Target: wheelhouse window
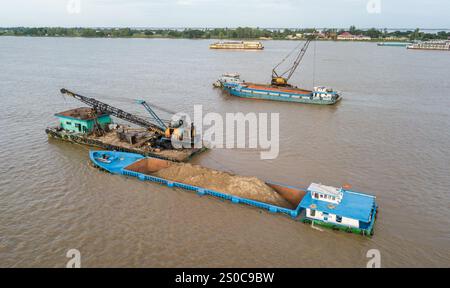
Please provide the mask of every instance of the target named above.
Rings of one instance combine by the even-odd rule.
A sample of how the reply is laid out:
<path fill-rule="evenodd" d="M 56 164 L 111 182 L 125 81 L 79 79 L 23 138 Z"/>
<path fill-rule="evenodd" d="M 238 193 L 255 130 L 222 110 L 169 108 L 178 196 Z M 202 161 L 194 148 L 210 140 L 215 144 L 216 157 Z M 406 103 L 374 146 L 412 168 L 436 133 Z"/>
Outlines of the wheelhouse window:
<path fill-rule="evenodd" d="M 342 221 L 342 216 L 336 216 L 336 222 L 341 223 Z"/>

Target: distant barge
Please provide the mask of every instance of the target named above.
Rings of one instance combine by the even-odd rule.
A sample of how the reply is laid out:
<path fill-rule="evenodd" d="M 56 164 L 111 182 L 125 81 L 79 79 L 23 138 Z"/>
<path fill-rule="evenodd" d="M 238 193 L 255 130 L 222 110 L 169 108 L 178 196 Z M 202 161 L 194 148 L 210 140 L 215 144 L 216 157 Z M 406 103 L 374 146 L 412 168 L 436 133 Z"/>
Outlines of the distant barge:
<path fill-rule="evenodd" d="M 306 189 L 301 189 L 276 183 L 266 182 L 266 184 L 288 201 L 296 206 L 291 209 L 222 192 L 191 185 L 154 176 L 153 174 L 169 167 L 171 162 L 149 157 L 147 158 L 137 154 L 106 151 L 90 151 L 90 160 L 98 167 L 111 173 L 137 178 L 143 181 L 147 181 L 195 192 L 199 195 L 207 195 L 237 203 L 245 204 L 271 212 L 284 214 L 304 223 L 310 223 L 329 228 L 369 236 L 373 235 L 378 206 L 375 197 L 357 192 L 347 190 L 343 188 L 337 188 L 313 183 Z M 215 180 L 207 180 L 208 183 Z"/>
<path fill-rule="evenodd" d="M 431 40 L 433 41 L 428 41 L 416 43 L 411 45 L 407 46 L 408 49 L 419 50 L 433 50 L 450 51 L 450 40 Z"/>
<path fill-rule="evenodd" d="M 376 45 L 380 46 L 395 47 L 406 47 L 410 45 L 412 45 L 412 43 L 406 42 L 381 42 Z"/>
<path fill-rule="evenodd" d="M 261 50 L 265 49 L 261 42 L 238 41 L 237 41 L 222 41 L 211 44 L 209 47 L 211 49 L 231 49 L 250 50 Z"/>

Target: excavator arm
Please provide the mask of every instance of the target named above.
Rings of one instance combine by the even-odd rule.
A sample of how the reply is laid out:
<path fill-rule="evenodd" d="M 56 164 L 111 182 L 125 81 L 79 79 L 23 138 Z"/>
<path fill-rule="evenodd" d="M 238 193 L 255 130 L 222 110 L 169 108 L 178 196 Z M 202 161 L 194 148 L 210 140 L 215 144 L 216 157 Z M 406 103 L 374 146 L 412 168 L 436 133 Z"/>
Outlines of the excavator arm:
<path fill-rule="evenodd" d="M 146 101 L 142 100 L 137 100 L 137 103 L 143 105 L 146 110 L 148 111 L 152 118 L 153 119 L 154 119 L 162 130 L 166 130 L 168 128 L 166 124 L 164 122 L 154 111 Z"/>

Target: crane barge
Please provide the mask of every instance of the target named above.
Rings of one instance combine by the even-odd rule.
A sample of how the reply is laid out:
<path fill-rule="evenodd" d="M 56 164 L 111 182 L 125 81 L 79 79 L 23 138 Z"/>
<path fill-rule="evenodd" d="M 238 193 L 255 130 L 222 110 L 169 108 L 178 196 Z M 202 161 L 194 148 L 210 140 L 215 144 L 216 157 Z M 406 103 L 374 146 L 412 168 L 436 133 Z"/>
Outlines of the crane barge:
<path fill-rule="evenodd" d="M 59 125 L 46 128 L 48 137 L 110 150 L 134 153 L 179 162 L 187 161 L 191 156 L 204 150 L 203 148 L 196 148 L 192 145 L 182 145 L 189 148 L 177 149 L 172 146 L 172 139 L 183 141 L 193 144 L 195 130 L 193 124 L 189 126 L 190 131 L 186 131 L 183 119 L 166 123 L 161 119 L 148 103 L 143 100 L 138 100 L 137 103 L 143 105 L 150 115 L 149 119 L 125 111 L 95 99 L 78 94 L 64 88 L 59 91 L 64 95 L 74 98 L 89 106 L 74 109 L 54 114 L 59 120 Z M 112 116 L 138 126 L 138 128 L 123 124 L 113 123 Z M 187 135 L 192 137 L 185 137 Z"/>
<path fill-rule="evenodd" d="M 300 45 L 293 50 L 272 69 L 271 82 L 269 85 L 265 84 L 251 83 L 240 79 L 240 75 L 236 73 L 230 74 L 224 74 L 212 85 L 222 88 L 231 95 L 244 98 L 271 100 L 278 101 L 317 104 L 328 105 L 337 103 L 342 98 L 339 92 L 335 91 L 331 88 L 322 86 L 315 87 L 311 90 L 301 89 L 290 84 L 289 81 L 299 66 L 309 47 L 313 39 L 309 38 L 305 42 L 303 46 L 298 52 L 291 66 L 283 72 L 278 71 L 282 64 L 288 60 L 300 46 Z"/>

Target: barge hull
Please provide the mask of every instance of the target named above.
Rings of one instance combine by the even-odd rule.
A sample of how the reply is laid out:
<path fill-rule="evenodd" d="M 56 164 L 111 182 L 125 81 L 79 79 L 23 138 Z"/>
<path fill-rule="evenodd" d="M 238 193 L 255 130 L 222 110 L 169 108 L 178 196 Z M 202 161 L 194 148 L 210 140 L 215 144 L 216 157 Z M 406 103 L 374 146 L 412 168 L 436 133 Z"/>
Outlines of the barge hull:
<path fill-rule="evenodd" d="M 287 208 L 247 198 L 234 195 L 229 192 L 222 192 L 181 182 L 165 179 L 152 174 L 171 165 L 165 161 L 150 158 L 145 158 L 141 155 L 117 152 L 99 151 L 90 151 L 90 158 L 94 165 L 110 173 L 130 177 L 134 177 L 142 181 L 147 181 L 173 188 L 180 188 L 189 192 L 195 192 L 200 196 L 210 196 L 229 201 L 236 204 L 243 204 L 268 211 L 271 213 L 277 213 L 287 215 L 299 222 L 316 224 L 323 227 L 371 237 L 374 232 L 374 224 L 376 220 L 378 206 L 375 202 L 370 210 L 372 217 L 369 222 L 363 224 L 358 227 L 354 227 L 345 225 L 308 218 L 306 215 L 306 210 L 300 201 L 304 198 L 307 193 L 312 193 L 307 190 L 271 182 L 265 182 L 266 185 L 270 186 L 284 198 L 292 203 L 299 203 L 292 208 Z M 103 156 L 111 155 L 107 157 Z"/>
<path fill-rule="evenodd" d="M 85 145 L 98 148 L 107 150 L 139 154 L 145 156 L 157 158 L 177 162 L 185 162 L 192 158 L 195 155 L 205 151 L 206 148 L 193 149 L 173 150 L 164 150 L 160 152 L 150 151 L 146 151 L 142 149 L 138 148 L 127 147 L 121 146 L 96 139 L 89 137 L 73 134 L 63 133 L 51 128 L 47 128 L 45 131 L 49 138 L 61 140 L 72 143 Z"/>
<path fill-rule="evenodd" d="M 191 185 L 184 183 L 169 180 L 150 175 L 144 172 L 149 168 L 142 169 L 138 162 L 130 163 L 128 162 L 123 165 L 117 165 L 110 167 L 106 164 L 98 162 L 98 158 L 97 153 L 102 153 L 102 151 L 90 151 L 90 159 L 94 165 L 112 174 L 117 174 L 130 177 L 134 177 L 142 181 L 147 181 L 152 182 L 172 188 L 180 188 L 187 191 L 195 192 L 200 196 L 210 196 L 229 201 L 236 204 L 243 204 L 257 208 L 266 210 L 272 213 L 278 213 L 286 215 L 297 219 L 302 210 L 301 206 L 298 204 L 295 209 L 291 209 L 267 203 L 241 197 L 201 187 Z M 279 187 L 283 187 L 285 193 L 289 191 L 293 193 L 304 193 L 303 189 L 283 185 L 276 183 L 265 182 L 266 184 L 274 188 Z M 163 167 L 166 165 L 158 164 L 150 169 L 155 171 L 160 168 L 159 166 Z M 122 154 L 117 155 L 125 160 L 130 155 Z M 135 156 L 139 160 L 143 160 L 139 156 Z"/>
<path fill-rule="evenodd" d="M 274 92 L 266 91 L 261 92 L 257 91 L 247 90 L 242 89 L 240 91 L 233 88 L 226 87 L 225 89 L 230 95 L 243 98 L 269 100 L 274 101 L 291 102 L 308 104 L 327 105 L 331 105 L 335 104 L 341 100 L 341 97 L 339 97 L 335 100 L 331 101 L 326 100 L 314 99 L 307 98 L 299 94 L 290 94 L 278 93 L 278 95 L 270 95 L 275 94 Z"/>

